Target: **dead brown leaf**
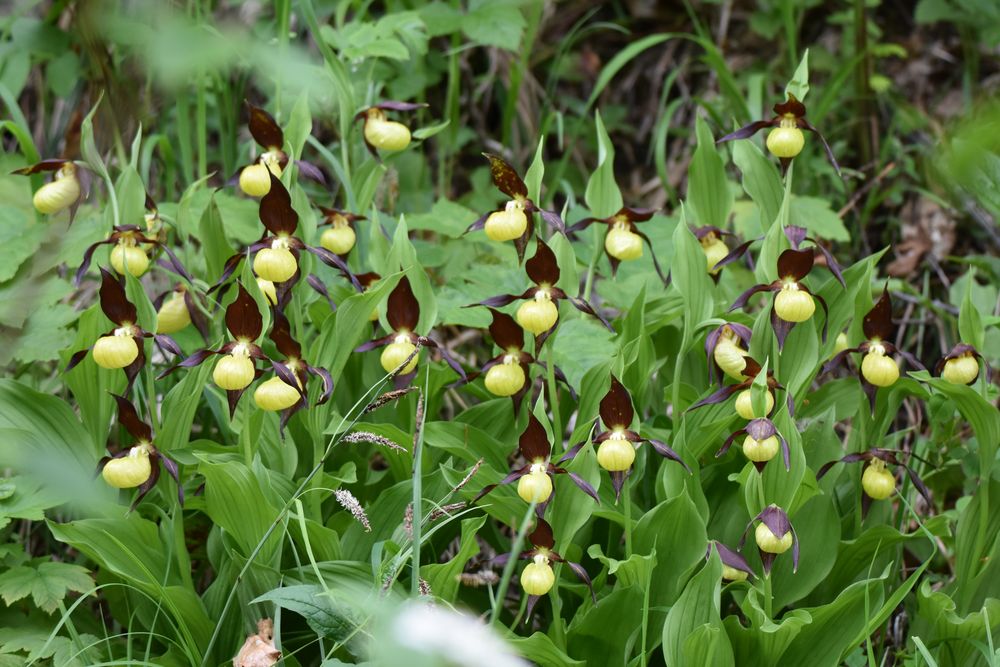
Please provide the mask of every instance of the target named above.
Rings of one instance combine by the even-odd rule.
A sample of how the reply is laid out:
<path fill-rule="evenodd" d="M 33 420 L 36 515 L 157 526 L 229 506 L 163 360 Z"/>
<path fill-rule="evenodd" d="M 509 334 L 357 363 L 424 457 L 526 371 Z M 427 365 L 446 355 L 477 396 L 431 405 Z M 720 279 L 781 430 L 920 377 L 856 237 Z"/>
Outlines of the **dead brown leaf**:
<path fill-rule="evenodd" d="M 277 650 L 273 642 L 273 623 L 271 619 L 265 618 L 258 621 L 258 633 L 248 636 L 245 642 L 233 660 L 233 667 L 272 667 L 281 657 L 281 652 Z"/>
<path fill-rule="evenodd" d="M 894 246 L 896 257 L 887 267 L 887 273 L 894 277 L 907 277 L 916 271 L 925 255 L 930 255 L 936 259 L 940 259 L 950 254 L 955 242 L 955 221 L 947 211 L 931 199 L 924 197 L 906 203 L 901 212 L 903 223 L 901 237 L 901 241 Z"/>

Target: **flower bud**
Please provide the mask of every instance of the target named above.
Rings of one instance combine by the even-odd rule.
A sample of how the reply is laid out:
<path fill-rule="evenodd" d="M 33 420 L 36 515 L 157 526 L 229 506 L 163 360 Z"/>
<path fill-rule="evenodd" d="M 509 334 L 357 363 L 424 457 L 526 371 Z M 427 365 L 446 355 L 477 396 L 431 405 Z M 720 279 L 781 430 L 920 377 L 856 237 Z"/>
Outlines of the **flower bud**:
<path fill-rule="evenodd" d="M 632 443 L 623 437 L 623 434 L 616 433 L 600 444 L 597 454 L 597 459 L 600 466 L 610 472 L 621 472 L 629 469 L 635 460 L 635 449 Z"/>
<path fill-rule="evenodd" d="M 277 295 L 275 286 L 273 282 L 257 277 L 256 281 L 259 289 L 271 305 L 277 305 Z"/>
<path fill-rule="evenodd" d="M 277 157 L 271 157 L 266 153 L 259 161 L 246 167 L 240 172 L 239 184 L 242 191 L 246 194 L 253 197 L 260 197 L 267 194 L 270 190 L 270 178 L 268 171 L 278 178 L 283 174 Z"/>
<path fill-rule="evenodd" d="M 295 257 L 289 249 L 279 246 L 280 247 L 264 248 L 258 251 L 254 259 L 253 266 L 254 271 L 259 277 L 274 283 L 282 283 L 293 277 L 297 269 L 297 262 Z"/>
<path fill-rule="evenodd" d="M 610 256 L 621 261 L 635 260 L 641 257 L 643 253 L 643 247 L 642 238 L 624 225 L 616 223 L 606 235 L 604 245 L 607 252 Z"/>
<path fill-rule="evenodd" d="M 135 245 L 127 242 L 119 242 L 112 250 L 110 254 L 110 262 L 112 266 L 118 274 L 123 275 L 127 270 L 132 276 L 137 277 L 143 275 L 148 268 L 149 264 L 149 258 L 143 250 Z"/>
<path fill-rule="evenodd" d="M 280 411 L 292 407 L 300 400 L 299 392 L 278 377 L 272 377 L 259 385 L 254 393 L 254 401 L 260 409 L 267 411 Z"/>
<path fill-rule="evenodd" d="M 553 487 L 552 480 L 546 472 L 544 464 L 532 464 L 530 472 L 519 479 L 517 488 L 517 492 L 521 499 L 528 503 L 534 502 L 538 503 L 542 503 L 548 500 L 552 493 Z"/>
<path fill-rule="evenodd" d="M 753 409 L 751 389 L 747 389 L 740 392 L 736 399 L 735 408 L 738 415 L 744 419 L 750 420 L 764 417 L 772 411 L 775 402 L 772 390 L 768 390 L 766 396 L 766 409 L 764 414 L 755 414 Z"/>
<path fill-rule="evenodd" d="M 222 356 L 217 363 L 213 372 L 213 379 L 217 386 L 225 390 L 236 391 L 244 389 L 254 381 L 255 371 L 252 360 L 246 354 L 228 354 Z"/>
<path fill-rule="evenodd" d="M 547 594 L 551 589 L 555 581 L 555 576 L 553 571 L 546 556 L 539 554 L 534 557 L 533 562 L 528 564 L 524 569 L 520 577 L 520 583 L 523 591 L 529 595 L 538 596 Z"/>
<path fill-rule="evenodd" d="M 407 336 L 401 335 L 392 343 L 386 346 L 381 355 L 380 360 L 382 366 L 386 373 L 392 373 L 398 370 L 398 374 L 403 375 L 410 373 L 416 368 L 419 358 L 419 354 L 416 354 L 407 362 L 407 360 L 416 349 L 415 345 L 411 342 Z M 405 367 L 399 368 L 406 361 Z"/>
<path fill-rule="evenodd" d="M 109 460 L 102 470 L 102 477 L 110 486 L 121 489 L 133 488 L 142 484 L 148 480 L 152 471 L 149 451 L 147 446 L 139 445 L 130 449 L 127 455 Z"/>
<path fill-rule="evenodd" d="M 485 377 L 485 386 L 489 392 L 497 396 L 513 396 L 524 387 L 526 378 L 524 371 L 514 355 L 507 355 L 502 363 L 497 364 L 489 368 Z"/>
<path fill-rule="evenodd" d="M 791 127 L 785 125 L 787 121 L 783 121 L 781 126 L 770 131 L 766 140 L 766 145 L 769 151 L 778 158 L 794 158 L 800 153 L 804 146 L 804 135 L 802 131 L 794 125 L 794 119 L 790 121 Z"/>
<path fill-rule="evenodd" d="M 356 242 L 356 232 L 348 225 L 335 223 L 334 226 L 327 228 L 321 235 L 320 243 L 322 247 L 338 255 L 343 255 L 352 250 Z"/>
<path fill-rule="evenodd" d="M 849 343 L 847 335 L 845 332 L 840 332 L 835 340 L 835 344 L 833 352 L 834 355 L 838 354 L 849 348 Z"/>
<path fill-rule="evenodd" d="M 507 203 L 504 210 L 494 212 L 489 215 L 485 223 L 484 230 L 488 238 L 495 241 L 510 241 L 521 237 L 526 232 L 528 221 L 524 210 L 523 201 L 513 200 Z"/>
<path fill-rule="evenodd" d="M 191 322 L 190 314 L 183 293 L 176 292 L 162 304 L 157 314 L 157 319 L 156 332 L 159 334 L 170 334 L 178 332 L 188 326 Z"/>
<path fill-rule="evenodd" d="M 75 166 L 67 162 L 57 173 L 54 180 L 44 185 L 34 194 L 33 203 L 38 212 L 47 215 L 55 214 L 71 206 L 79 198 L 81 191 L 80 184 L 75 175 Z"/>
<path fill-rule="evenodd" d="M 946 360 L 940 376 L 948 382 L 955 384 L 966 385 L 974 382 L 980 371 L 978 359 L 969 351 L 959 356 Z"/>
<path fill-rule="evenodd" d="M 138 345 L 130 333 L 124 333 L 124 328 L 116 331 L 113 335 L 103 336 L 96 341 L 92 351 L 94 361 L 103 368 L 110 369 L 117 369 L 126 367 L 133 363 L 139 354 Z"/>
<path fill-rule="evenodd" d="M 760 550 L 766 553 L 779 554 L 783 553 L 791 547 L 793 542 L 793 536 L 790 530 L 779 539 L 763 521 L 757 525 L 755 532 L 755 539 Z"/>
<path fill-rule="evenodd" d="M 775 297 L 774 306 L 775 314 L 783 321 L 797 323 L 810 319 L 815 311 L 815 305 L 813 297 L 807 292 L 800 289 L 797 283 L 792 282 L 785 284 Z"/>
<path fill-rule="evenodd" d="M 727 581 L 740 582 L 747 580 L 748 574 L 746 571 L 723 564 L 722 569 L 722 579 Z"/>
<path fill-rule="evenodd" d="M 717 344 L 713 351 L 713 357 L 716 363 L 725 374 L 737 380 L 742 381 L 746 379 L 743 372 L 746 366 L 746 361 L 744 357 L 749 353 L 727 338 L 721 338 Z"/>
<path fill-rule="evenodd" d="M 777 455 L 779 448 L 779 441 L 777 436 L 773 435 L 759 441 L 748 435 L 747 435 L 742 446 L 743 452 L 750 461 L 757 462 L 766 462 L 771 460 Z"/>
<path fill-rule="evenodd" d="M 730 251 L 727 245 L 717 236 L 713 233 L 709 233 L 700 240 L 701 245 L 706 256 L 707 270 L 710 274 L 716 274 L 722 269 L 714 269 L 715 265 L 729 254 Z"/>
<path fill-rule="evenodd" d="M 888 387 L 894 384 L 899 378 L 899 369 L 894 359 L 885 355 L 885 349 L 880 345 L 874 345 L 864 357 L 861 366 L 861 373 L 865 380 L 877 387 Z"/>
<path fill-rule="evenodd" d="M 558 308 L 552 301 L 548 292 L 544 290 L 538 290 L 535 294 L 534 299 L 525 301 L 516 312 L 516 320 L 521 327 L 534 335 L 538 335 L 552 328 L 558 319 Z"/>
<path fill-rule="evenodd" d="M 366 141 L 377 149 L 394 152 L 403 150 L 410 144 L 411 134 L 408 128 L 400 122 L 386 120 L 380 110 L 370 110 L 369 114 L 364 123 L 364 134 Z M 377 115 L 371 111 L 378 111 Z"/>
<path fill-rule="evenodd" d="M 894 476 L 885 467 L 885 463 L 878 459 L 874 459 L 865 469 L 862 476 L 862 487 L 865 493 L 874 500 L 882 500 L 891 496 L 895 489 L 896 484 Z"/>

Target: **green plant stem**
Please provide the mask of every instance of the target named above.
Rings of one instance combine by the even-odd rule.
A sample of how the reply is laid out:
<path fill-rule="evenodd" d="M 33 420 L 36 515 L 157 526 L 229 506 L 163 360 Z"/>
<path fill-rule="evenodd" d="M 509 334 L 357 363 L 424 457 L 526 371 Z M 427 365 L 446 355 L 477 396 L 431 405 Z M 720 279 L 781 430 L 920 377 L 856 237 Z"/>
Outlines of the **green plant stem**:
<path fill-rule="evenodd" d="M 203 71 L 198 71 L 197 76 L 196 105 L 196 132 L 199 151 L 198 156 L 198 162 L 197 177 L 200 178 L 207 174 L 207 156 L 208 152 L 206 98 L 205 89 L 205 77 Z"/>
<path fill-rule="evenodd" d="M 641 631 L 641 643 L 640 663 L 641 667 L 646 667 L 648 662 L 647 647 L 647 640 L 649 617 L 649 608 L 652 571 L 652 567 L 647 567 L 646 578 L 643 594 L 643 601 Z"/>
<path fill-rule="evenodd" d="M 411 594 L 415 597 L 420 596 L 420 557 L 423 513 L 422 508 L 422 472 L 423 430 L 426 404 L 425 398 L 429 389 L 429 363 L 425 367 L 425 379 L 423 391 L 418 392 L 413 455 L 412 492 L 412 538 L 413 542 L 412 551 L 412 567 Z"/>
<path fill-rule="evenodd" d="M 531 524 L 531 517 L 535 511 L 536 502 L 530 503 L 523 516 L 510 552 L 508 560 L 503 570 L 493 603 L 490 618 L 490 626 L 498 623 L 503 600 L 505 599 L 507 590 L 522 549 L 526 535 Z"/>
<path fill-rule="evenodd" d="M 549 596 L 552 608 L 553 618 L 551 629 L 554 635 L 554 641 L 558 647 L 565 647 L 566 643 L 564 632 L 564 623 L 562 617 L 562 602 L 558 587 L 562 564 L 557 562 L 553 568 L 556 582 Z"/>
<path fill-rule="evenodd" d="M 596 265 L 599 261 L 602 249 L 602 242 L 600 237 L 603 227 L 599 224 L 591 225 L 592 232 L 590 233 L 594 240 L 594 250 L 588 266 L 587 274 L 582 297 L 589 302 L 591 297 L 596 270 Z"/>
<path fill-rule="evenodd" d="M 770 574 L 766 574 L 762 579 L 764 591 L 764 609 L 767 619 L 773 619 L 773 611 L 772 613 L 773 602 L 772 583 Z"/>
<path fill-rule="evenodd" d="M 625 555 L 626 559 L 631 558 L 633 551 L 632 528 L 632 504 L 630 490 L 630 485 L 626 482 L 623 488 L 624 511 L 625 519 L 624 533 L 625 537 Z"/>
<path fill-rule="evenodd" d="M 556 382 L 554 373 L 555 369 L 555 360 L 554 347 L 550 336 L 546 356 L 546 373 L 549 398 L 549 405 L 552 415 L 552 423 L 554 440 L 557 447 L 563 448 L 563 429 L 560 409 Z"/>

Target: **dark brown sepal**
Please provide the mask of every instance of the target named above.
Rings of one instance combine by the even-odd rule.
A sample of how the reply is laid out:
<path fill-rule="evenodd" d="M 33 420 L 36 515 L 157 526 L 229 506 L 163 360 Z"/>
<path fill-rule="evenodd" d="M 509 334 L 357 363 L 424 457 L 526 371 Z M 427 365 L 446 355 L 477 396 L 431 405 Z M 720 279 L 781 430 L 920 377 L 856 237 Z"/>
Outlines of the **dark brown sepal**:
<path fill-rule="evenodd" d="M 276 236 L 290 236 L 295 233 L 298 223 L 298 216 L 291 204 L 290 194 L 281 181 L 269 169 L 270 189 L 260 200 L 259 211 L 259 219 L 267 230 Z"/>
<path fill-rule="evenodd" d="M 268 150 L 276 149 L 281 150 L 284 144 L 283 133 L 273 117 L 263 109 L 255 106 L 248 101 L 245 101 L 248 113 L 248 125 L 250 132 L 257 144 Z"/>
<path fill-rule="evenodd" d="M 863 320 L 863 330 L 865 337 L 869 340 L 877 340 L 886 341 L 893 337 L 894 327 L 892 321 L 892 307 L 891 298 L 886 287 L 879 299 L 865 316 Z"/>
<path fill-rule="evenodd" d="M 238 282 L 238 293 L 236 299 L 226 308 L 225 320 L 227 328 L 233 337 L 237 339 L 246 339 L 252 342 L 261 336 L 263 325 L 263 321 L 256 302 L 242 285 Z"/>
<path fill-rule="evenodd" d="M 515 198 L 526 198 L 528 193 L 527 188 L 524 182 L 510 164 L 498 155 L 483 152 L 483 156 L 489 160 L 491 177 L 494 184 L 501 192 L 510 197 Z"/>
<path fill-rule="evenodd" d="M 102 281 L 99 293 L 101 308 L 108 319 L 119 326 L 137 323 L 137 312 L 135 307 L 127 298 L 125 290 L 121 283 L 105 269 L 101 268 Z"/>

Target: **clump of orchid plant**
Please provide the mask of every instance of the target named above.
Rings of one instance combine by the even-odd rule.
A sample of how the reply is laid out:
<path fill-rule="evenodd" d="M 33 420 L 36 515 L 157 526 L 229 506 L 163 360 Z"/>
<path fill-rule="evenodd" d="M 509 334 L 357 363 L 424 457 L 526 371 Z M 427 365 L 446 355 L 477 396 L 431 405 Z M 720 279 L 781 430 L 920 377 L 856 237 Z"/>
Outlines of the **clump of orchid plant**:
<path fill-rule="evenodd" d="M 902 467 L 906 472 L 914 486 L 927 502 L 931 503 L 930 492 L 918 474 L 897 455 L 904 453 L 897 450 L 878 448 L 873 448 L 863 452 L 850 454 L 825 464 L 818 470 L 816 477 L 819 481 L 835 464 L 842 463 L 862 462 L 866 463 L 861 482 L 862 492 L 862 514 L 866 515 L 872 500 L 883 500 L 888 498 L 896 491 L 896 478 L 887 465 Z M 907 453 L 909 458 L 918 458 L 913 453 Z"/>
<path fill-rule="evenodd" d="M 397 152 L 406 148 L 411 140 L 411 132 L 407 126 L 399 122 L 386 119 L 386 111 L 411 111 L 429 106 L 424 103 L 412 103 L 393 101 L 384 101 L 362 110 L 355 116 L 355 120 L 363 120 L 363 136 L 366 147 L 375 158 L 379 159 L 378 150 Z"/>
<path fill-rule="evenodd" d="M 797 323 L 808 321 L 815 311 L 815 300 L 819 302 L 827 316 L 828 310 L 825 300 L 817 294 L 812 293 L 802 281 L 813 269 L 815 253 L 812 249 L 787 249 L 778 257 L 777 264 L 778 279 L 768 284 L 759 284 L 752 287 L 739 296 L 731 307 L 730 311 L 745 307 L 752 296 L 760 292 L 771 292 L 775 294 L 770 313 L 771 322 L 780 350 L 788 334 Z M 822 339 L 826 339 L 826 316 L 822 331 Z"/>
<path fill-rule="evenodd" d="M 708 361 L 710 374 L 715 382 L 722 382 L 722 373 L 740 382 L 746 379 L 744 372 L 752 332 L 750 328 L 738 323 L 729 322 L 721 325 L 708 334 L 705 343 L 706 356 Z"/>
<path fill-rule="evenodd" d="M 385 372 L 393 375 L 403 382 L 407 381 L 415 370 L 419 360 L 419 347 L 428 347 L 438 349 L 446 363 L 464 379 L 466 376 L 464 370 L 445 348 L 430 337 L 421 335 L 416 332 L 420 315 L 420 306 L 413 292 L 408 278 L 404 276 L 389 295 L 386 313 L 386 319 L 393 333 L 370 341 L 356 348 L 354 352 L 365 352 L 381 347 L 385 348 L 380 357 L 380 362 Z"/>
<path fill-rule="evenodd" d="M 598 446 L 597 455 L 598 464 L 609 472 L 617 501 L 636 456 L 636 446 L 646 441 L 661 456 L 672 460 L 680 464 L 690 473 L 690 468 L 679 455 L 664 442 L 654 439 L 642 437 L 639 433 L 631 428 L 635 415 L 630 395 L 613 374 L 609 390 L 602 399 L 599 406 L 599 413 L 606 430 L 593 436 L 592 442 Z M 578 454 L 584 442 L 572 448 L 561 458 L 560 462 L 572 459 Z"/>
<path fill-rule="evenodd" d="M 32 165 L 13 171 L 12 174 L 29 175 L 47 172 L 53 172 L 53 180 L 41 186 L 33 195 L 33 205 L 38 212 L 44 215 L 53 215 L 69 208 L 70 213 L 70 222 L 72 222 L 80 204 L 87 196 L 89 189 L 89 172 L 71 160 L 57 159 L 47 159 Z"/>
<path fill-rule="evenodd" d="M 298 279 L 299 271 L 298 259 L 300 251 L 304 250 L 316 256 L 325 264 L 339 271 L 360 289 L 356 279 L 342 259 L 327 249 L 307 245 L 295 235 L 298 225 L 298 215 L 292 207 L 289 193 L 282 183 L 272 173 L 270 190 L 260 199 L 259 217 L 266 230 L 262 238 L 243 251 L 232 256 L 226 261 L 222 276 L 209 291 L 213 291 L 222 285 L 233 273 L 247 254 L 254 254 L 253 270 L 259 278 L 272 283 L 281 284 Z M 274 302 L 280 302 L 280 298 L 276 296 Z"/>
<path fill-rule="evenodd" d="M 925 371 L 924 366 L 911 354 L 899 348 L 888 340 L 894 335 L 891 298 L 886 287 L 881 297 L 863 319 L 862 327 L 866 340 L 856 347 L 844 349 L 829 360 L 824 366 L 822 372 L 828 372 L 845 360 L 850 353 L 863 353 L 859 379 L 874 411 L 877 389 L 892 386 L 900 377 L 899 367 L 892 354 L 898 354 L 915 367 Z"/>
<path fill-rule="evenodd" d="M 513 241 L 518 254 L 519 260 L 523 260 L 524 253 L 530 238 L 534 232 L 533 214 L 537 213 L 556 230 L 564 232 L 564 225 L 558 213 L 540 208 L 528 196 L 527 186 L 511 165 L 497 155 L 486 153 L 482 154 L 489 160 L 492 181 L 499 190 L 511 199 L 503 206 L 483 215 L 466 229 L 466 233 L 482 229 L 490 239 L 498 242 Z"/>
<path fill-rule="evenodd" d="M 799 556 L 799 543 L 798 538 L 786 512 L 776 505 L 771 504 L 749 521 L 740 541 L 738 548 L 742 550 L 750 527 L 756 522 L 755 537 L 765 574 L 769 574 L 775 558 L 791 549 L 793 560 L 793 572 L 797 571 Z"/>
<path fill-rule="evenodd" d="M 556 286 L 560 276 L 560 271 L 554 252 L 539 238 L 535 255 L 525 263 L 526 273 L 535 285 L 519 295 L 500 295 L 486 299 L 476 304 L 491 307 L 505 306 L 519 300 L 524 301 L 517 310 L 516 317 L 518 324 L 538 338 L 536 345 L 536 351 L 554 329 L 558 319 L 558 300 L 565 299 L 580 311 L 598 318 L 610 331 L 614 332 L 613 327 L 584 299 L 567 295 L 564 291 Z"/>
<path fill-rule="evenodd" d="M 529 503 L 534 502 L 538 504 L 537 508 L 538 516 L 542 515 L 553 493 L 553 479 L 556 474 L 566 474 L 582 490 L 599 503 L 599 498 L 595 489 L 585 480 L 577 474 L 555 465 L 551 461 L 551 444 L 543 426 L 533 414 L 529 414 L 529 420 L 525 430 L 519 438 L 519 455 L 525 460 L 525 464 L 513 470 L 500 483 L 488 485 L 476 496 L 473 502 L 477 501 L 489 493 L 498 486 L 518 482 L 517 493 L 522 500 Z"/>
<path fill-rule="evenodd" d="M 736 439 L 741 435 L 745 436 L 742 446 L 743 453 L 754 465 L 758 472 L 762 472 L 767 463 L 777 455 L 780 446 L 786 471 L 790 470 L 790 453 L 787 441 L 778 431 L 773 422 L 767 418 L 758 418 L 752 420 L 744 427 L 734 432 L 729 436 L 715 456 L 720 457 L 726 454 Z"/>
<path fill-rule="evenodd" d="M 226 309 L 225 319 L 226 327 L 233 339 L 216 350 L 206 348 L 197 351 L 160 375 L 160 379 L 180 368 L 190 368 L 199 365 L 214 355 L 220 356 L 213 371 L 213 380 L 217 386 L 226 391 L 231 417 L 234 413 L 241 395 L 260 373 L 255 366 L 255 360 L 270 361 L 256 342 L 262 334 L 263 320 L 256 301 L 239 282 L 237 297 Z"/>
<path fill-rule="evenodd" d="M 533 531 L 527 536 L 532 548 L 521 552 L 515 558 L 532 561 L 523 569 L 519 579 L 522 590 L 529 596 L 527 606 L 526 617 L 530 615 L 539 598 L 550 592 L 555 583 L 555 575 L 551 566 L 552 562 L 565 563 L 588 588 L 595 603 L 596 599 L 593 592 L 590 578 L 585 569 L 580 564 L 566 560 L 554 550 L 555 542 L 551 526 L 543 519 L 539 517 Z M 499 555 L 493 559 L 492 564 L 498 567 L 503 567 L 513 554 L 508 553 Z"/>
<path fill-rule="evenodd" d="M 279 310 L 274 310 L 272 328 L 269 336 L 278 351 L 284 357 L 283 361 L 271 360 L 275 375 L 261 383 L 254 392 L 254 402 L 263 411 L 282 411 L 281 423 L 282 427 L 294 413 L 307 405 L 306 387 L 309 375 L 313 375 L 322 379 L 323 391 L 316 405 L 325 403 L 332 395 L 333 381 L 329 372 L 323 368 L 311 366 L 302 356 L 301 346 L 291 334 L 291 326 L 287 318 Z"/>
<path fill-rule="evenodd" d="M 88 352 L 92 352 L 94 362 L 99 366 L 106 369 L 123 369 L 127 379 L 126 393 L 130 390 L 146 360 L 142 338 L 151 338 L 164 350 L 175 355 L 181 355 L 182 351 L 170 337 L 164 334 L 147 332 L 137 324 L 138 316 L 136 307 L 128 299 L 121 283 L 107 271 L 101 268 L 102 281 L 99 293 L 101 308 L 105 315 L 116 327 L 100 337 L 91 347 L 75 352 L 70 358 L 65 370 L 69 371 L 82 361 Z"/>
<path fill-rule="evenodd" d="M 823 136 L 806 118 L 806 106 L 789 92 L 786 101 L 774 105 L 773 109 L 774 115 L 773 119 L 755 121 L 719 139 L 716 143 L 749 138 L 761 130 L 771 128 L 766 141 L 767 149 L 780 160 L 783 174 L 793 159 L 803 150 L 805 139 L 802 129 L 818 135 L 830 162 L 839 174 L 840 170 L 829 144 Z"/>
<path fill-rule="evenodd" d="M 737 384 L 724 386 L 692 405 L 688 410 L 692 410 L 706 405 L 722 403 L 735 394 L 738 394 L 734 408 L 738 415 L 744 419 L 751 420 L 770 416 L 775 406 L 774 390 L 778 389 L 785 390 L 784 386 L 777 382 L 771 370 L 767 371 L 766 379 L 767 391 L 765 398 L 766 406 L 764 414 L 757 414 L 753 406 L 751 388 L 755 380 L 762 370 L 761 365 L 754 359 L 745 355 L 743 373 L 745 379 Z M 790 395 L 787 401 L 790 415 L 794 410 Z"/>
<path fill-rule="evenodd" d="M 242 167 L 239 173 L 239 186 L 244 193 L 253 197 L 260 197 L 266 195 L 272 187 L 271 175 L 280 178 L 289 161 L 287 154 L 283 151 L 284 142 L 283 132 L 273 117 L 266 111 L 245 101 L 248 114 L 248 127 L 254 140 L 264 151 L 249 165 Z M 303 174 L 321 183 L 324 181 L 322 174 L 314 165 L 303 160 L 297 160 L 295 164 Z"/>
<path fill-rule="evenodd" d="M 643 242 L 649 247 L 655 269 L 662 280 L 666 279 L 653 250 L 649 237 L 638 229 L 637 224 L 651 219 L 655 213 L 655 209 L 622 207 L 618 212 L 606 218 L 587 217 L 566 228 L 567 235 L 571 235 L 599 222 L 608 225 L 604 243 L 604 249 L 611 266 L 612 276 L 616 275 L 620 262 L 639 259 L 643 253 Z"/>
<path fill-rule="evenodd" d="M 108 456 L 101 458 L 96 469 L 110 486 L 120 489 L 138 488 L 139 492 L 129 509 L 134 509 L 159 480 L 161 464 L 173 478 L 177 486 L 178 500 L 183 506 L 184 496 L 183 488 L 180 483 L 177 464 L 163 453 L 158 451 L 153 443 L 153 433 L 151 427 L 140 419 L 134 407 L 125 397 L 112 394 L 118 405 L 118 423 L 134 438 L 134 444 Z"/>

